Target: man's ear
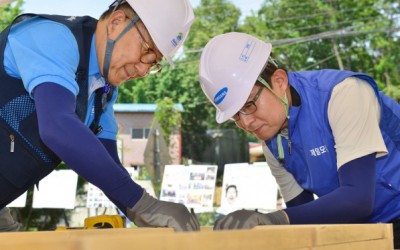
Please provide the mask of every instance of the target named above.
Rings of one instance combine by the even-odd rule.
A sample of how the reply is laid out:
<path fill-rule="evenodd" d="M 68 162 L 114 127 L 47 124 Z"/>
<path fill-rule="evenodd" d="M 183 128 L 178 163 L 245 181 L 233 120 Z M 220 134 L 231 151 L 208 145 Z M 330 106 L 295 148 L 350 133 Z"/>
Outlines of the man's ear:
<path fill-rule="evenodd" d="M 111 14 L 108 21 L 107 22 L 107 27 L 110 38 L 113 39 L 112 37 L 112 33 L 116 30 L 118 30 L 124 27 L 124 25 L 121 26 L 121 24 L 123 24 L 126 18 L 127 18 L 125 14 L 122 10 L 117 10 L 112 13 Z"/>
<path fill-rule="evenodd" d="M 271 81 L 273 89 L 279 90 L 284 92 L 287 90 L 288 86 L 288 77 L 286 71 L 282 69 L 277 69 L 273 74 L 271 78 Z"/>

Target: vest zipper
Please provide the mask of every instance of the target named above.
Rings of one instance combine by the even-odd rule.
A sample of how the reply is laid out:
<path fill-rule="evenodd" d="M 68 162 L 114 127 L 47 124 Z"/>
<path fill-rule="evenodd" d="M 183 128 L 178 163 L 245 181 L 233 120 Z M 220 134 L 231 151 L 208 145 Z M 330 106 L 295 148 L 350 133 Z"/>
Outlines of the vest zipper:
<path fill-rule="evenodd" d="M 10 147 L 10 152 L 13 153 L 14 151 L 14 146 L 15 142 L 14 135 L 12 134 L 10 134 L 10 138 L 11 142 Z"/>

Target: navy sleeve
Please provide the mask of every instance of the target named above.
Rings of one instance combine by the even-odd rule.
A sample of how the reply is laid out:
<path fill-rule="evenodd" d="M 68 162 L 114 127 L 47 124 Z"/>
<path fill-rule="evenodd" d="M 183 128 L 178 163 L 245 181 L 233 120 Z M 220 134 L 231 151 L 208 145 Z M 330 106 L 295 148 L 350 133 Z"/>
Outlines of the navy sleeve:
<path fill-rule="evenodd" d="M 80 176 L 98 187 L 111 199 L 117 203 L 116 205 L 123 211 L 134 206 L 143 194 L 143 189 L 133 181 L 128 173 L 114 157 L 118 157 L 116 153 L 116 148 L 111 150 L 111 155 L 100 141 L 79 119 L 75 113 L 75 96 L 67 89 L 57 84 L 51 83 L 44 83 L 35 88 L 34 93 L 34 98 L 37 112 L 40 136 L 44 143 L 55 153 L 73 170 Z"/>
<path fill-rule="evenodd" d="M 298 206 L 285 209 L 291 224 L 324 224 L 347 223 L 360 223 L 367 222 L 373 210 L 373 206 L 374 202 L 376 181 L 375 177 L 376 163 L 375 153 L 347 162 L 338 171 L 340 186 L 334 191 L 311 202 Z"/>
<path fill-rule="evenodd" d="M 293 207 L 307 203 L 314 200 L 314 198 L 313 193 L 306 190 L 303 191 L 303 192 L 298 195 L 298 196 L 291 200 L 287 202 L 286 201 L 286 206 L 289 207 Z"/>
<path fill-rule="evenodd" d="M 120 161 L 118 154 L 117 146 L 116 141 L 108 139 L 100 138 L 99 139 L 105 148 L 113 159 L 118 165 L 122 166 L 122 164 Z"/>

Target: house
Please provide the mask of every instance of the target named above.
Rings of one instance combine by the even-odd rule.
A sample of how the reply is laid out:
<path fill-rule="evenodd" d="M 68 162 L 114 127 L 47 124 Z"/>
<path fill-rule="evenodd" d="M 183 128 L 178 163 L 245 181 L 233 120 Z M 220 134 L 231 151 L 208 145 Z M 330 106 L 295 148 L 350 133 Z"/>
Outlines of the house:
<path fill-rule="evenodd" d="M 146 147 L 150 134 L 155 112 L 157 108 L 157 104 L 114 104 L 114 109 L 115 115 L 119 128 L 119 132 L 117 137 L 118 143 L 120 159 L 124 167 L 133 166 L 142 166 L 145 162 L 144 156 Z M 179 139 L 178 142 L 174 144 L 176 148 L 178 144 L 179 152 L 181 151 L 180 134 L 174 136 Z M 175 104 L 175 106 L 180 112 L 184 111 L 182 104 Z"/>

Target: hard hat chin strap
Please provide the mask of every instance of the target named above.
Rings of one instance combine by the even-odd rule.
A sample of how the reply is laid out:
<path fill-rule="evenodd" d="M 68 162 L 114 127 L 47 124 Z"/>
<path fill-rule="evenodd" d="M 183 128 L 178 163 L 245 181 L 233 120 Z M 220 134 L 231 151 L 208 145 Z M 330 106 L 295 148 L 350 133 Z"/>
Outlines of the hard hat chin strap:
<path fill-rule="evenodd" d="M 284 107 L 286 114 L 287 121 L 290 118 L 289 113 L 289 105 L 287 96 L 286 91 L 284 97 L 282 98 L 273 91 L 270 85 L 260 76 L 258 76 L 257 80 L 259 81 L 277 97 L 280 101 Z M 280 131 L 277 136 L 278 153 L 278 157 L 279 161 L 283 162 L 285 155 L 284 157 L 284 152 L 282 144 L 282 135 Z M 288 140 L 289 152 L 291 151 L 291 141 L 289 135 L 288 136 Z M 282 127 L 281 130 L 282 132 Z"/>
<path fill-rule="evenodd" d="M 114 47 L 116 42 L 127 32 L 137 23 L 140 18 L 138 17 L 140 16 L 137 16 L 132 19 L 132 20 L 124 29 L 118 36 L 115 40 L 113 40 L 109 38 L 108 29 L 107 30 L 107 41 L 106 46 L 104 59 L 103 66 L 103 76 L 106 82 L 108 82 L 108 76 L 111 59 L 113 50 Z"/>
<path fill-rule="evenodd" d="M 289 107 L 288 100 L 286 92 L 285 93 L 284 97 L 282 98 L 278 95 L 273 90 L 269 84 L 260 76 L 258 76 L 257 80 L 259 81 L 268 89 L 278 98 L 284 107 L 286 114 L 287 119 L 289 119 Z"/>

